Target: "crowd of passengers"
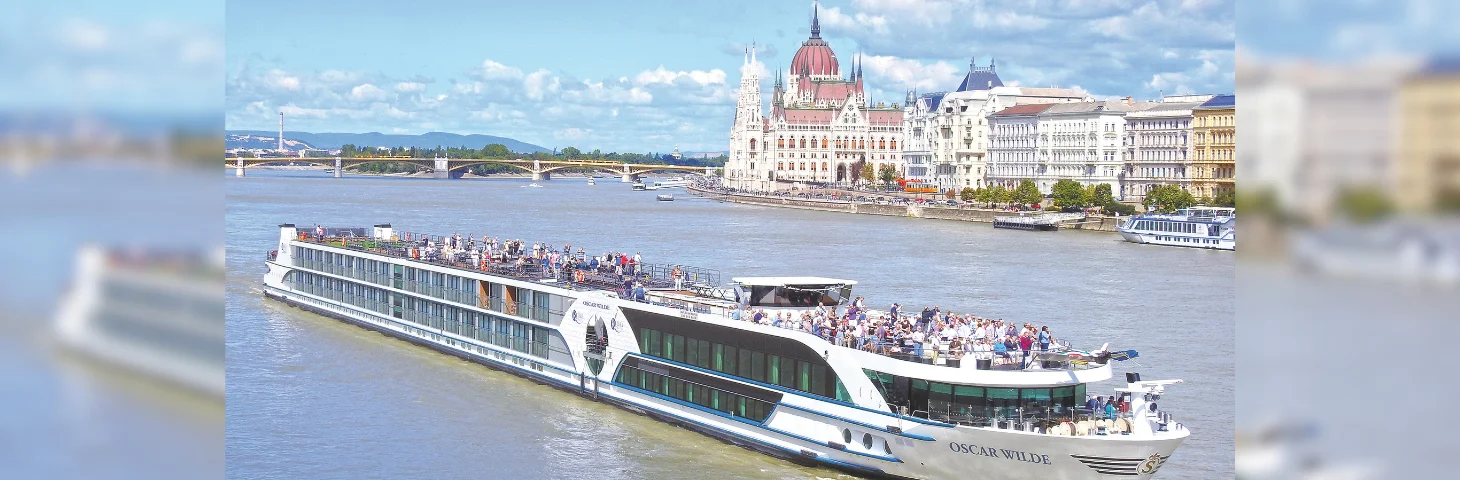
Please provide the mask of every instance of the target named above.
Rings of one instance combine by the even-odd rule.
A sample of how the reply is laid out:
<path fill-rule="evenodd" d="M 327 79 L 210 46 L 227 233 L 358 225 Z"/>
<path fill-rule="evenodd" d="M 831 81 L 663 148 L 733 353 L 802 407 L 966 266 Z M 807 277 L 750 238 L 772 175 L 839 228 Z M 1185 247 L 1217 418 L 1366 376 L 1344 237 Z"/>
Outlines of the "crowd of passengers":
<path fill-rule="evenodd" d="M 440 242 L 427 236 L 412 238 L 409 232 L 404 240 L 413 246 L 407 254 L 413 258 L 482 270 L 507 269 L 518 274 L 560 279 L 572 284 L 580 284 L 592 280 L 600 284 L 615 285 L 621 298 L 645 302 L 648 275 L 642 270 L 644 264 L 640 253 L 612 252 L 589 256 L 581 246 L 575 250 L 570 244 L 559 249 L 550 244 L 535 242 L 530 245 L 521 240 L 500 239 L 484 236 L 479 242 L 472 233 L 463 238 L 458 232 L 442 238 Z M 686 274 L 682 266 L 677 265 L 668 273 L 676 289 L 682 289 Z M 316 225 L 316 240 L 325 238 L 325 228 Z"/>
<path fill-rule="evenodd" d="M 833 344 L 925 363 L 944 363 L 958 366 L 964 358 L 991 360 L 991 365 L 1017 365 L 1020 369 L 1028 366 L 1035 352 L 1048 351 L 1060 347 L 1047 326 L 1021 325 L 999 319 L 982 318 L 972 314 L 956 314 L 936 306 L 925 307 L 920 313 L 913 315 L 904 314 L 901 306 L 895 303 L 885 312 L 871 312 L 864 307 L 864 298 L 859 297 L 840 313 L 836 305 L 795 313 L 783 311 L 771 314 L 760 308 L 738 306 L 730 312 L 730 319 L 811 333 Z"/>

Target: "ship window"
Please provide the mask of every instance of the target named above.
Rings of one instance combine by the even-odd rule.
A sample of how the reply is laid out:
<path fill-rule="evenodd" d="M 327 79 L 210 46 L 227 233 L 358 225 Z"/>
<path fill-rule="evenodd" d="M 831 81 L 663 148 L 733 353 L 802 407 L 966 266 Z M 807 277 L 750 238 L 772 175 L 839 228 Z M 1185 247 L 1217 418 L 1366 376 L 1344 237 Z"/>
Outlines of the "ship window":
<path fill-rule="evenodd" d="M 765 354 L 761 352 L 751 352 L 751 374 L 749 378 L 753 380 L 764 382 L 767 380 Z"/>

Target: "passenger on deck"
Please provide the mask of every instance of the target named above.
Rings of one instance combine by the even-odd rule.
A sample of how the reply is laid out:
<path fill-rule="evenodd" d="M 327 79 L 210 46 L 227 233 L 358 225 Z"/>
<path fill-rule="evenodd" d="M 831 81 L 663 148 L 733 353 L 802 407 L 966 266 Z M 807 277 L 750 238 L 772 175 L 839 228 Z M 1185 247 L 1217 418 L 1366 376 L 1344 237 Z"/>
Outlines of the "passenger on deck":
<path fill-rule="evenodd" d="M 677 265 L 671 270 L 671 276 L 674 280 L 675 290 L 683 290 L 683 285 L 684 273 L 681 269 L 681 266 Z"/>
<path fill-rule="evenodd" d="M 648 303 L 646 297 L 646 292 L 643 283 L 639 283 L 635 286 L 634 293 L 635 301 L 642 303 Z"/>

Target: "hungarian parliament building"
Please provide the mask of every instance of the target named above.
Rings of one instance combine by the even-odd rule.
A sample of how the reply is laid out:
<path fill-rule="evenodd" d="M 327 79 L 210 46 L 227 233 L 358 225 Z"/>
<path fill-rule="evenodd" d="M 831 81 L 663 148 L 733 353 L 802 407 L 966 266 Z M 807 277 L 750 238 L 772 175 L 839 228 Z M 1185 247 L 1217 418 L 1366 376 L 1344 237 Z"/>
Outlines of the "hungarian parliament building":
<path fill-rule="evenodd" d="M 1005 86 L 991 59 L 987 67 L 972 63 L 957 90 L 919 94 L 908 91 L 903 104 L 872 103 L 867 96 L 861 65 L 856 59 L 845 77 L 830 45 L 821 38 L 818 17 L 813 13 L 809 38 L 802 43 L 785 71 L 776 71 L 768 116 L 764 113 L 754 47 L 746 52 L 724 179 L 725 186 L 756 191 L 783 190 L 799 183 L 848 184 L 859 179 L 868 164 L 877 179 L 883 169 L 892 168 L 898 178 L 944 191 L 995 186 L 1011 188 L 1028 179 L 1048 194 L 1057 180 L 1071 179 L 1086 185 L 1109 184 L 1118 200 L 1135 201 L 1156 185 L 1179 185 L 1200 198 L 1235 188 L 1235 98 L 1231 95 L 1174 95 L 1151 102 L 1134 102 L 1129 98 L 1099 101 L 1078 89 Z"/>

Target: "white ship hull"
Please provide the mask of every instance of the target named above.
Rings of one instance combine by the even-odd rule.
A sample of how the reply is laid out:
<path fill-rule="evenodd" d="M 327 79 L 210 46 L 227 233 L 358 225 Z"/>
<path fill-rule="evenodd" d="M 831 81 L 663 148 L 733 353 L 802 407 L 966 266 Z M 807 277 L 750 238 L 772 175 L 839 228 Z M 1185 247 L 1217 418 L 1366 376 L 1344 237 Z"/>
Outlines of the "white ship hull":
<path fill-rule="evenodd" d="M 1225 238 L 1221 239 L 1213 239 L 1209 237 L 1194 237 L 1165 234 L 1142 233 L 1123 230 L 1118 231 L 1126 241 L 1143 244 L 1224 250 L 1235 250 L 1235 240 Z M 1207 240 L 1215 240 L 1214 244 Z"/>
<path fill-rule="evenodd" d="M 268 286 L 265 294 L 287 303 L 477 362 L 544 382 L 556 387 L 615 404 L 779 457 L 851 471 L 908 478 L 966 478 L 970 472 L 979 472 L 978 478 L 994 480 L 1032 480 L 1094 478 L 1149 478 L 1186 438 L 1185 433 L 1164 439 L 1126 440 L 1123 436 L 1069 437 L 1003 429 L 956 426 L 934 422 L 913 422 L 885 413 L 840 406 L 837 414 L 817 413 L 826 403 L 807 397 L 789 397 L 763 425 L 613 382 L 608 367 L 597 377 L 565 365 L 557 365 L 446 332 L 425 330 L 401 321 L 298 292 Z M 842 429 L 853 431 L 852 451 L 830 448 L 825 441 L 842 441 Z M 861 449 L 858 438 L 867 433 L 879 435 L 872 449 Z M 901 427 L 903 435 L 888 434 L 887 425 Z"/>

